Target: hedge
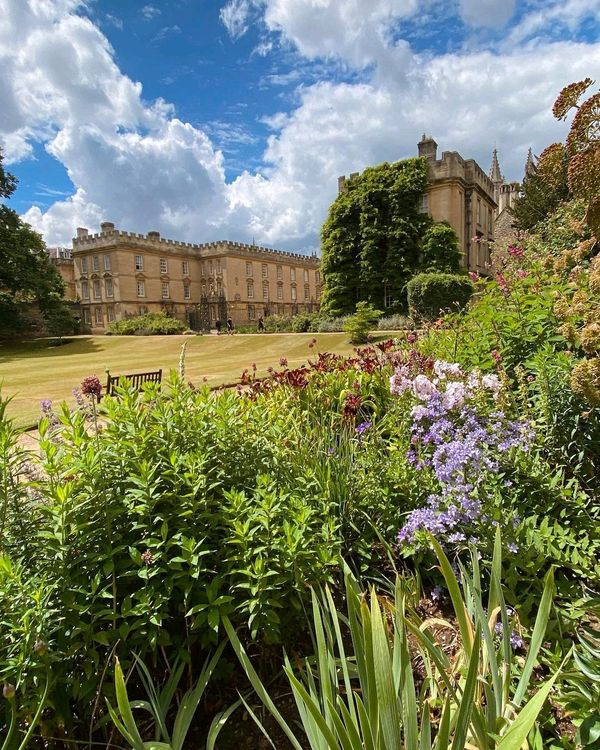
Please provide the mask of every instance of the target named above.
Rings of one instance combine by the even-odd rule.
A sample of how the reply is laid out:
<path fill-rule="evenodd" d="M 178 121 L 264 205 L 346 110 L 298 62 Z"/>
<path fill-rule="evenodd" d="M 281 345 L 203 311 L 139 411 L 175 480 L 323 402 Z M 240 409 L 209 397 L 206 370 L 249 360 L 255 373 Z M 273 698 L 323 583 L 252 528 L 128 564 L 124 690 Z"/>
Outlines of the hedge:
<path fill-rule="evenodd" d="M 407 294 L 409 310 L 415 319 L 437 319 L 443 311 L 448 310 L 456 311 L 464 309 L 468 304 L 474 290 L 472 282 L 464 275 L 440 273 L 421 273 L 412 278 L 407 285 Z"/>
<path fill-rule="evenodd" d="M 108 325 L 107 334 L 112 335 L 158 335 L 181 334 L 186 330 L 187 326 L 182 322 L 176 319 L 169 317 L 163 313 L 149 313 L 145 315 L 136 316 L 113 322 Z"/>

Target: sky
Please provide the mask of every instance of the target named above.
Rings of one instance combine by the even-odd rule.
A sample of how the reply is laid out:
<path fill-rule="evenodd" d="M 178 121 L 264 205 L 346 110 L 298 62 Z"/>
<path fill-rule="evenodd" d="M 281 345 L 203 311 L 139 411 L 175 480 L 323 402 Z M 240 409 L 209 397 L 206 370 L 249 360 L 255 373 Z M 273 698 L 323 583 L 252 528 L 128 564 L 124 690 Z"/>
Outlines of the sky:
<path fill-rule="evenodd" d="M 589 76 L 600 81 L 600 0 L 150 0 L 0 0 L 0 143 L 7 168 L 20 180 L 10 204 L 52 245 L 69 245 L 78 225 L 98 232 L 100 221 L 112 221 L 121 230 L 143 233 L 156 229 L 167 238 L 196 242 L 227 239 L 310 253 L 318 249 L 320 228 L 337 193 L 337 176 L 363 170 L 367 166 L 416 155 L 418 141 L 424 132 L 436 138 L 440 151 L 457 151 L 489 171 L 492 148 L 497 147 L 503 173 L 508 180 L 521 180 L 528 149 L 538 155 L 549 144 L 565 137 L 569 124 L 552 119 L 551 106 L 563 85 Z"/>

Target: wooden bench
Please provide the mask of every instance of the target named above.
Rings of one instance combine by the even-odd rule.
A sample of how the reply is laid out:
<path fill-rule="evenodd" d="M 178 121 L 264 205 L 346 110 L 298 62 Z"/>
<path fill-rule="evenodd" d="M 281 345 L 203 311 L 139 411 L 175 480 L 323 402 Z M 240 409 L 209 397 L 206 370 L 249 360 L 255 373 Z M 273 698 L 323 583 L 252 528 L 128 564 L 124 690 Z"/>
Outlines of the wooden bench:
<path fill-rule="evenodd" d="M 107 376 L 107 381 L 105 389 L 105 394 L 111 396 L 115 395 L 115 390 L 121 380 L 125 380 L 136 389 L 140 389 L 143 384 L 149 382 L 161 384 L 162 374 L 162 368 L 161 370 L 142 373 L 138 373 L 116 376 L 112 376 L 108 371 Z"/>

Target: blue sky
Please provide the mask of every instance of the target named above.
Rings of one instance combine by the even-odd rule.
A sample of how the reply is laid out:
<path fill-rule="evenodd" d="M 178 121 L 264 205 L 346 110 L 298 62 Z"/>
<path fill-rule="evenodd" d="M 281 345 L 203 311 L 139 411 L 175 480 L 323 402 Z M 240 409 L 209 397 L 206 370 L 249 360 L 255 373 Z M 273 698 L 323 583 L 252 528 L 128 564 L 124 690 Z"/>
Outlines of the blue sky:
<path fill-rule="evenodd" d="M 68 244 L 77 225 L 96 230 L 100 220 L 112 220 L 122 229 L 141 232 L 156 229 L 173 238 L 201 242 L 224 237 L 309 252 L 318 247 L 318 230 L 335 195 L 337 176 L 372 164 L 413 155 L 424 130 L 434 136 L 443 150 L 456 150 L 488 169 L 492 147 L 497 146 L 506 178 L 520 179 L 529 146 L 537 153 L 566 133 L 567 124 L 552 120 L 551 103 L 563 85 L 589 75 L 600 79 L 600 0 L 308 0 L 4 0 L 0 0 L 0 140 L 10 169 L 21 181 L 11 204 L 52 244 Z"/>

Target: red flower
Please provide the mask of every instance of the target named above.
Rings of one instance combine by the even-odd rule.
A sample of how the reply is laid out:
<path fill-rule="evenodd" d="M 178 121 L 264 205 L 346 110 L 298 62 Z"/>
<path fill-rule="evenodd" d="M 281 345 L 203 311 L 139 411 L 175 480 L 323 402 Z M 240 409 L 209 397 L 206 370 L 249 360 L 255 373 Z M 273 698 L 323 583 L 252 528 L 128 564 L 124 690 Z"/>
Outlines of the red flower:
<path fill-rule="evenodd" d="M 343 411 L 343 416 L 349 419 L 355 417 L 362 403 L 360 395 L 353 393 L 348 393 L 345 398 L 344 402 Z"/>

